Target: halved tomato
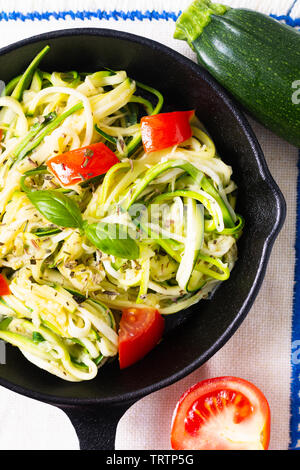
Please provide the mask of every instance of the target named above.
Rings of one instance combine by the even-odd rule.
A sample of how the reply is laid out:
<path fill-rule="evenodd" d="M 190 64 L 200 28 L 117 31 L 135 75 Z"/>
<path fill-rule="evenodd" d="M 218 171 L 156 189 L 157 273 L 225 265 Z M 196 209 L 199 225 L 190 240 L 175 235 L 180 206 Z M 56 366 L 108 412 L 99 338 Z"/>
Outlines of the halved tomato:
<path fill-rule="evenodd" d="M 230 377 L 222 377 L 203 381 L 190 388 L 180 399 L 174 412 L 172 424 L 171 439 L 172 448 L 176 450 L 263 450 L 268 448 L 270 436 L 270 411 L 268 403 L 262 392 L 251 383 L 240 378 Z"/>
<path fill-rule="evenodd" d="M 140 308 L 130 308 L 122 310 L 122 317 L 120 322 L 119 337 L 119 361 L 121 369 L 128 367 L 141 359 L 156 346 L 162 337 L 164 326 L 164 319 L 157 310 L 153 308 L 142 307 Z"/>

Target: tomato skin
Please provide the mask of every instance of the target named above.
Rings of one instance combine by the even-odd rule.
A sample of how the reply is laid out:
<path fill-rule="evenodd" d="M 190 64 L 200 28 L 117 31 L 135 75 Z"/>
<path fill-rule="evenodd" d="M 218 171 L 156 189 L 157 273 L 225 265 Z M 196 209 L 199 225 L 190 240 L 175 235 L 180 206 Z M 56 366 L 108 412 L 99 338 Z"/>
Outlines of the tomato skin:
<path fill-rule="evenodd" d="M 193 110 L 191 111 L 184 111 L 165 113 L 149 116 L 144 116 L 141 120 L 141 126 L 142 140 L 145 152 L 148 153 L 177 145 L 189 139 L 192 135 L 192 130 L 189 122 L 196 112 Z"/>
<path fill-rule="evenodd" d="M 130 308 L 122 310 L 122 317 L 120 322 L 119 337 L 119 358 L 120 368 L 123 369 L 130 366 L 140 360 L 154 348 L 161 339 L 164 331 L 164 319 L 157 310 L 149 307 L 142 307 L 140 308 Z"/>
<path fill-rule="evenodd" d="M 103 143 L 96 143 L 88 146 L 73 150 L 56 156 L 48 160 L 47 165 L 50 171 L 55 174 L 55 175 L 64 186 L 73 185 L 84 180 L 98 176 L 107 172 L 111 167 L 119 162 L 119 160 L 115 154 Z"/>
<path fill-rule="evenodd" d="M 255 385 L 243 379 L 234 377 L 221 377 L 203 381 L 193 386 L 183 394 L 176 406 L 173 416 L 171 435 L 171 445 L 174 450 L 248 450 L 253 449 L 268 450 L 270 435 L 270 408 L 264 395 Z M 249 441 L 244 440 L 248 430 Z M 230 401 L 225 398 L 231 396 L 235 399 Z M 229 410 L 235 410 L 228 416 Z"/>
<path fill-rule="evenodd" d="M 11 294 L 10 293 L 9 285 L 8 284 L 5 278 L 0 273 L 0 296 L 7 295 Z"/>

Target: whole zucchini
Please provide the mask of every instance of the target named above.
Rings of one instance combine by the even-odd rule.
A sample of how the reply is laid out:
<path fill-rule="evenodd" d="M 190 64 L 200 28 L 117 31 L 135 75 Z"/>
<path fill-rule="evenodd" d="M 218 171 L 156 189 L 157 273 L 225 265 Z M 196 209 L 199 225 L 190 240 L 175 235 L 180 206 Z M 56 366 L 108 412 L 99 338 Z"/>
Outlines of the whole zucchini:
<path fill-rule="evenodd" d="M 255 118 L 277 134 L 296 146 L 300 148 L 300 33 L 292 28 L 282 24 L 265 15 L 254 11 L 243 9 L 234 9 L 218 4 L 212 3 L 208 0 L 197 0 L 178 18 L 174 38 L 186 40 L 197 54 L 198 62 L 202 65 L 228 90 L 232 93 Z"/>

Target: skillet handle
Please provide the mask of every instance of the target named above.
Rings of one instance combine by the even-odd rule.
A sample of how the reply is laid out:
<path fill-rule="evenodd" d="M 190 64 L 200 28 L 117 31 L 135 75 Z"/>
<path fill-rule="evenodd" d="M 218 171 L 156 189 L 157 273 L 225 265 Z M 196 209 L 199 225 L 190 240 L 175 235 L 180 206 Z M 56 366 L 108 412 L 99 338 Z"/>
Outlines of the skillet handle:
<path fill-rule="evenodd" d="M 126 404 L 126 405 L 101 407 L 93 406 L 76 406 L 72 407 L 60 406 L 61 409 L 67 414 L 73 425 L 78 436 L 81 450 L 114 450 L 115 446 L 115 438 L 117 426 L 119 421 L 122 416 L 133 403 Z"/>

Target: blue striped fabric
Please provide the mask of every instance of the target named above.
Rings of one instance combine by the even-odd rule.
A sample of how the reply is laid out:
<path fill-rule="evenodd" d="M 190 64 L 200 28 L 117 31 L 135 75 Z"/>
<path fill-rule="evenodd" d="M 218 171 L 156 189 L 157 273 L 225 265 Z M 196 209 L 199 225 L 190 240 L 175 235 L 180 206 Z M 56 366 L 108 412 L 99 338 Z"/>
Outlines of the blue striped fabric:
<path fill-rule="evenodd" d="M 165 11 L 159 12 L 154 10 L 150 11 L 148 10 L 144 11 L 136 10 L 129 11 L 117 10 L 107 11 L 103 10 L 87 11 L 86 10 L 78 11 L 64 10 L 66 11 L 52 11 L 40 12 L 36 11 L 24 13 L 18 11 L 6 12 L 0 12 L 0 21 L 9 21 L 11 20 L 16 21 L 20 20 L 23 21 L 48 20 L 48 21 L 53 19 L 58 20 L 63 20 L 70 19 L 74 20 L 78 19 L 83 20 L 89 20 L 93 19 L 104 20 L 129 20 L 133 21 L 154 20 L 176 21 L 181 12 Z"/>
<path fill-rule="evenodd" d="M 35 11 L 24 13 L 17 11 L 8 12 L 0 11 L 0 21 L 40 21 L 44 20 L 48 21 L 53 20 L 63 20 L 70 19 L 75 20 L 79 19 L 83 21 L 92 19 L 105 20 L 141 21 L 145 20 L 156 21 L 162 20 L 167 21 L 176 21 L 181 12 L 182 11 L 161 11 L 161 12 L 154 10 L 149 11 L 133 10 L 128 11 L 118 10 L 104 11 L 106 10 L 80 10 L 74 11 L 70 10 L 56 11 L 47 11 L 43 12 Z M 291 26 L 300 26 L 300 18 L 293 19 L 289 14 L 280 16 L 270 15 L 270 16 Z"/>
<path fill-rule="evenodd" d="M 288 25 L 292 27 L 296 27 L 300 26 L 300 18 L 295 18 L 294 20 L 291 16 L 287 15 L 276 16 L 271 14 L 270 16 L 275 19 L 279 21 L 283 21 L 284 22 Z"/>

